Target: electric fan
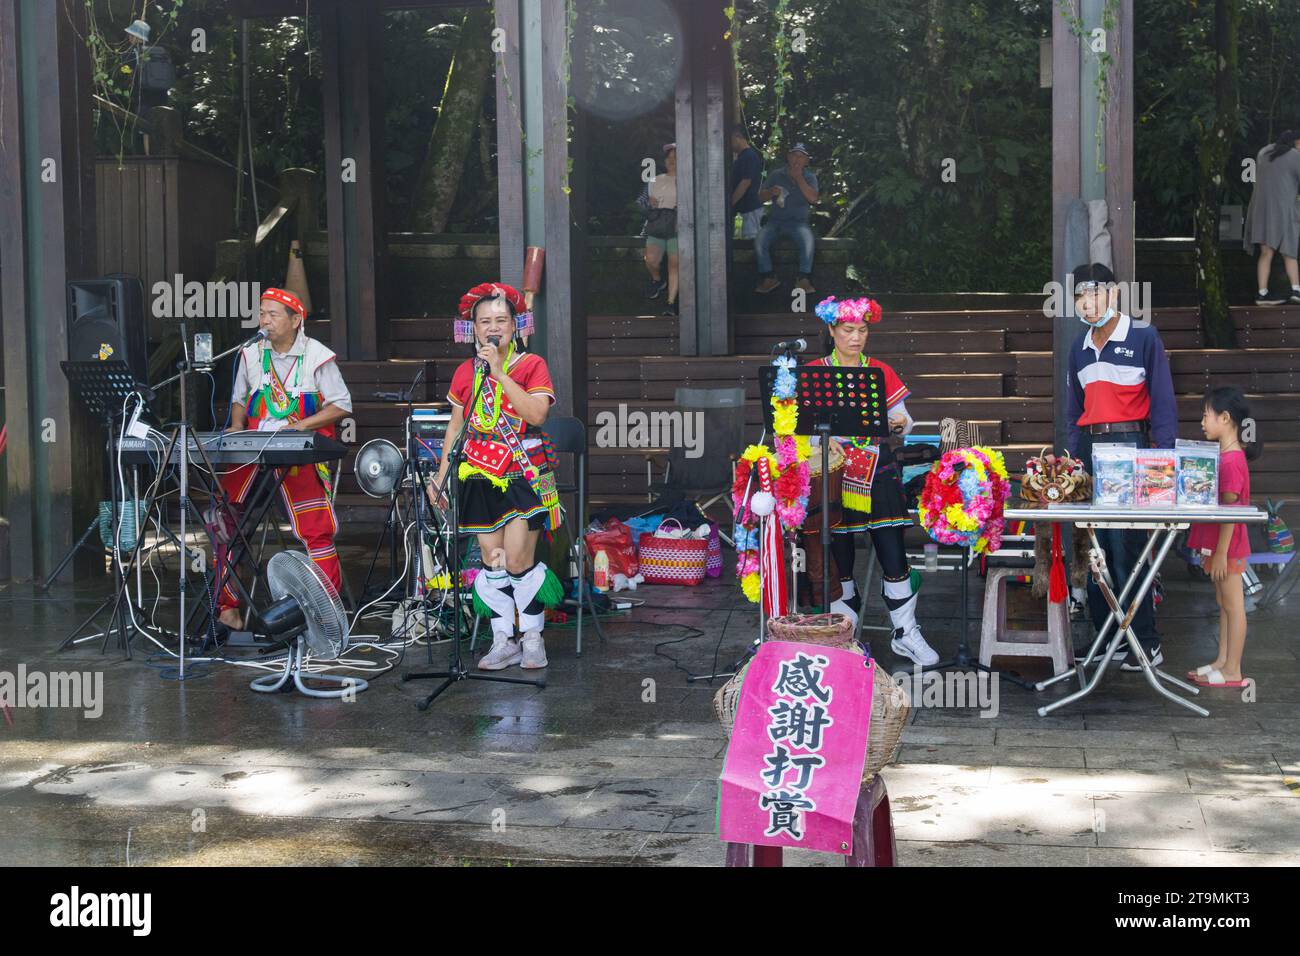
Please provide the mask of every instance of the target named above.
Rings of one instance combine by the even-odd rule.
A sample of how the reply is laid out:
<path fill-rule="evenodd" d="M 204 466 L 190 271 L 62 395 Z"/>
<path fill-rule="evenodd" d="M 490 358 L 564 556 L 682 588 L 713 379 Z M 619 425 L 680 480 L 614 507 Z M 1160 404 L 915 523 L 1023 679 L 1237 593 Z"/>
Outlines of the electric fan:
<path fill-rule="evenodd" d="M 359 449 L 354 465 L 354 475 L 361 490 L 371 497 L 384 498 L 392 494 L 401 478 L 404 462 L 402 453 L 394 443 L 385 439 L 373 439 Z"/>
<path fill-rule="evenodd" d="M 348 624 L 343 606 L 331 582 L 305 554 L 295 551 L 285 551 L 273 555 L 267 565 L 267 579 L 273 602 L 260 616 L 266 633 L 285 641 L 292 641 L 283 672 L 257 678 L 249 684 L 253 690 L 261 692 L 278 692 L 291 678 L 298 691 L 310 697 L 329 698 L 350 697 L 368 688 L 368 682 L 359 678 L 322 674 L 307 674 L 309 680 L 341 685 L 338 689 L 321 689 L 305 685 L 303 670 L 309 656 L 327 660 L 337 659 L 347 646 Z"/>

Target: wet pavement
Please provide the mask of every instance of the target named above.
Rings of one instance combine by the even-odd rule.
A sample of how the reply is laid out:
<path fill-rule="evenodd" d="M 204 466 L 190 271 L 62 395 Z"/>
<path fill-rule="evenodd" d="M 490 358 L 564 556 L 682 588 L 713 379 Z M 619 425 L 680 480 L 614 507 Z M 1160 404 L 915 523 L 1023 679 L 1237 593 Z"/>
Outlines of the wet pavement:
<path fill-rule="evenodd" d="M 165 661 L 139 641 L 133 661 L 92 641 L 58 653 L 60 640 L 95 607 L 106 584 L 65 585 L 44 596 L 21 584 L 0 591 L 0 670 L 102 672 L 102 714 L 93 718 L 74 708 L 18 708 L 0 729 L 0 858 L 9 863 L 136 865 L 245 864 L 458 864 L 466 862 L 720 865 L 724 851 L 715 834 L 715 804 L 725 742 L 711 707 L 715 687 L 686 681 L 686 671 L 726 670 L 753 636 L 757 618 L 729 577 L 694 588 L 643 588 L 634 596 L 645 605 L 605 622 L 606 642 L 584 627 L 584 654 L 575 656 L 573 627 L 548 627 L 546 689 L 466 681 L 451 688 L 423 713 L 414 706 L 431 685 L 402 682 L 401 674 L 426 667 L 426 650 L 420 646 L 352 702 L 250 692 L 248 668 L 218 663 L 184 684 L 168 678 Z M 1034 708 L 1066 690 L 1033 694 L 1002 681 L 996 717 L 981 717 L 976 707 L 919 707 L 909 722 L 899 763 L 885 772 L 903 865 L 1251 865 L 1300 863 L 1300 640 L 1292 623 L 1299 591 L 1286 604 L 1251 616 L 1245 668 L 1257 681 L 1254 703 L 1227 689 L 1201 693 L 1212 715 L 1202 719 L 1153 694 L 1140 674 L 1115 675 L 1082 703 L 1040 719 Z M 1176 675 L 1213 657 L 1218 628 L 1212 589 L 1171 560 L 1166 569 L 1167 600 L 1159 613 L 1168 671 Z M 941 655 L 955 650 L 955 575 L 928 575 L 919 618 Z M 839 865 L 838 857 L 787 853 L 787 865 Z M 345 565 L 359 578 L 365 563 L 361 546 L 343 550 Z M 972 576 L 972 639 L 976 643 L 980 579 Z M 878 638 L 876 651 L 891 672 L 904 666 Z M 174 621 L 175 604 L 163 599 L 159 618 Z M 432 652 L 439 668 L 448 654 L 444 644 Z M 350 656 L 374 660 L 382 655 L 355 649 Z"/>

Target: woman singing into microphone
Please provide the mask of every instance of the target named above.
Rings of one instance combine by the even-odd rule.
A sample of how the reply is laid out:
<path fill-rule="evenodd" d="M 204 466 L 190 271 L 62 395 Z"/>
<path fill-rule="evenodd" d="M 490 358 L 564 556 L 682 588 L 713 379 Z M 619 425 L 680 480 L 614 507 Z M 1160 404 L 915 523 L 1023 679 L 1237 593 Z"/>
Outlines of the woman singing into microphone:
<path fill-rule="evenodd" d="M 469 430 L 457 476 L 460 531 L 477 535 L 484 566 L 473 584 L 475 610 L 490 619 L 494 643 L 477 667 L 497 671 L 515 664 L 531 670 L 548 666 L 542 636 L 545 606 L 557 606 L 563 598 L 562 585 L 546 565 L 533 559 L 541 529 L 557 529 L 561 517 L 551 445 L 539 432 L 556 397 L 547 365 L 540 356 L 526 352 L 521 337 L 533 333 L 531 313 L 525 311 L 523 295 L 508 285 L 486 282 L 471 289 L 461 299 L 455 341 L 473 344 L 475 357 L 464 361 L 454 373 L 447 398 L 453 408 L 445 445 L 449 450 L 465 426 Z M 436 479 L 437 490 L 445 487 L 449 463 L 444 455 Z M 430 496 L 436 506 L 446 507 L 445 497 L 431 489 Z M 513 624 L 518 611 L 521 636 L 517 641 Z"/>
<path fill-rule="evenodd" d="M 841 524 L 833 529 L 831 551 L 842 579 L 844 607 L 834 609 L 858 611 L 861 599 L 855 595 L 853 580 L 857 533 L 865 531 L 871 534 L 876 557 L 883 571 L 882 589 L 893 627 L 891 650 L 924 666 L 939 662 L 938 655 L 925 640 L 915 618 L 921 576 L 911 571 L 904 547 L 904 530 L 911 525 L 898 464 L 888 443 L 877 439 L 836 437 L 846 451 Z M 906 435 L 914 424 L 903 403 L 910 392 L 890 365 L 864 355 L 869 325 L 879 322 L 884 314 L 879 304 L 870 298 L 838 301 L 832 296 L 817 304 L 815 312 L 828 325 L 831 353 L 808 364 L 816 366 L 874 367 L 883 370 L 886 402 L 891 433 Z"/>

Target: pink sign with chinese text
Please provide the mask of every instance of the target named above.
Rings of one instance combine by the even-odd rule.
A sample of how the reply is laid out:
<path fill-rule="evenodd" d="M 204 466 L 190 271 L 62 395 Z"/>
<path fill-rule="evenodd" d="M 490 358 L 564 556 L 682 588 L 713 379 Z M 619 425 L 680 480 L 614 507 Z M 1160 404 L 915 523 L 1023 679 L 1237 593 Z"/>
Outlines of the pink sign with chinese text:
<path fill-rule="evenodd" d="M 875 667 L 872 660 L 848 651 L 804 643 L 767 642 L 758 650 L 744 677 L 738 709 L 721 780 L 719 810 L 719 837 L 726 842 L 811 849 L 846 854 L 852 852 L 852 827 L 867 747 Z"/>

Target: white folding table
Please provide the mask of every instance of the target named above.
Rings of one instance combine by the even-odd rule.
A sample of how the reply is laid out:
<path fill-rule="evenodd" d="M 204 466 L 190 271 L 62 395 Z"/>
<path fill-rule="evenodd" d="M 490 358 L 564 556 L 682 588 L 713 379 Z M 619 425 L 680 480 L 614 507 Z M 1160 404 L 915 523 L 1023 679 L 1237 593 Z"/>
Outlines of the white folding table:
<path fill-rule="evenodd" d="M 1170 690 L 1165 684 L 1173 685 L 1195 695 L 1200 689 L 1154 667 L 1132 630 L 1132 620 L 1151 587 L 1164 560 L 1179 533 L 1194 524 L 1238 524 L 1265 523 L 1268 514 L 1255 507 L 1225 505 L 1212 508 L 1173 507 L 1169 508 L 1126 508 L 1085 504 L 1061 504 L 1045 505 L 1022 504 L 1004 509 L 1006 520 L 1068 524 L 1087 533 L 1091 542 L 1091 572 L 1111 611 L 1084 658 L 1062 674 L 1035 684 L 1037 691 L 1077 675 L 1081 688 L 1063 698 L 1038 708 L 1040 717 L 1090 695 L 1101 681 L 1122 640 L 1127 640 L 1130 658 L 1138 662 L 1148 683 L 1159 693 L 1203 717 L 1210 712 Z M 1116 598 L 1096 531 L 1101 528 L 1152 531 L 1138 561 Z M 1089 678 L 1086 667 L 1095 662 L 1097 667 Z M 1107 638 L 1113 624 L 1116 631 Z"/>

